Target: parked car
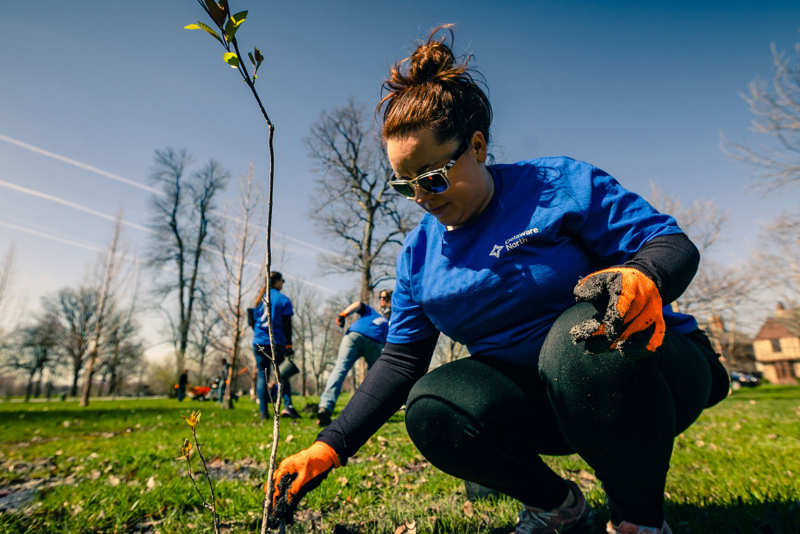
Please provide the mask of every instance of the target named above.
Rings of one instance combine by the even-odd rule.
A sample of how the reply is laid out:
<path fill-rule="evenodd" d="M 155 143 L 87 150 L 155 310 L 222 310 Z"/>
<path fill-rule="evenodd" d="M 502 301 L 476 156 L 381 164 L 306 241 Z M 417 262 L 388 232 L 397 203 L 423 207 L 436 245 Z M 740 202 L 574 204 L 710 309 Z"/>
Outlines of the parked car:
<path fill-rule="evenodd" d="M 743 387 L 755 387 L 761 385 L 761 380 L 754 376 L 731 371 L 730 373 L 731 385 L 731 389 L 736 390 L 740 389 Z"/>

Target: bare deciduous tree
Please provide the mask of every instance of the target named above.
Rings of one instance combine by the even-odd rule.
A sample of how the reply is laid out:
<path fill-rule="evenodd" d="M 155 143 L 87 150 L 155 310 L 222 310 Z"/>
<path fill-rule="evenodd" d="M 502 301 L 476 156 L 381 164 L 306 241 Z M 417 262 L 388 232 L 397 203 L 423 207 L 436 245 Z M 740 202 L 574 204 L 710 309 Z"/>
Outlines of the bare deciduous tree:
<path fill-rule="evenodd" d="M 773 291 L 783 302 L 787 315 L 794 315 L 794 320 L 800 325 L 800 212 L 781 215 L 765 228 L 759 241 L 760 245 L 754 260 L 757 265 L 770 267 L 759 271 L 761 280 L 765 287 Z"/>
<path fill-rule="evenodd" d="M 320 303 L 319 293 L 302 283 L 291 283 L 286 286 L 284 290 L 287 296 L 292 301 L 294 314 L 293 319 L 293 341 L 299 370 L 300 368 L 301 395 L 305 396 L 307 392 L 306 387 L 307 374 L 312 351 L 314 335 L 313 329 L 317 326 Z"/>
<path fill-rule="evenodd" d="M 701 262 L 697 273 L 690 285 L 684 293 L 672 306 L 676 311 L 693 315 L 705 322 L 713 317 L 726 318 L 728 338 L 734 339 L 739 323 L 739 306 L 748 301 L 759 286 L 751 264 L 735 267 L 724 266 L 705 256 L 718 240 L 728 220 L 728 212 L 720 209 L 713 200 L 697 199 L 691 206 L 686 206 L 675 196 L 666 194 L 658 187 L 651 183 L 650 203 L 661 212 L 672 215 L 677 221 L 680 227 L 695 244 L 701 253 Z"/>
<path fill-rule="evenodd" d="M 310 156 L 322 176 L 317 182 L 317 190 L 312 197 L 311 216 L 323 234 L 329 237 L 341 247 L 341 256 L 323 255 L 321 260 L 324 271 L 328 273 L 360 273 L 360 301 L 371 303 L 374 290 L 380 283 L 394 278 L 394 266 L 397 248 L 401 245 L 405 236 L 418 222 L 418 212 L 414 205 L 392 191 L 388 183 L 394 174 L 379 140 L 372 130 L 368 115 L 364 107 L 351 100 L 345 106 L 323 113 L 311 129 L 310 135 L 305 141 Z"/>
<path fill-rule="evenodd" d="M 736 308 L 749 299 L 759 286 L 758 279 L 750 265 L 739 267 L 727 267 L 708 259 L 704 259 L 694 279 L 684 294 L 678 301 L 679 312 L 688 313 L 706 319 L 715 316 L 727 317 L 729 323 L 736 325 Z"/>
<path fill-rule="evenodd" d="M 160 278 L 156 291 L 164 299 L 175 292 L 177 300 L 177 316 L 171 319 L 176 355 L 176 374 L 183 371 L 194 307 L 203 279 L 201 272 L 207 260 L 207 252 L 214 243 L 219 220 L 214 213 L 215 202 L 219 192 L 225 188 L 230 175 L 214 159 L 196 172 L 187 177 L 187 169 L 192 159 L 185 150 L 156 150 L 156 159 L 150 180 L 162 190 L 162 194 L 151 197 L 151 207 L 153 215 L 149 225 L 154 234 L 149 251 L 149 264 L 156 269 L 172 266 L 177 274 Z"/>
<path fill-rule="evenodd" d="M 0 267 L 0 310 L 5 309 L 2 307 L 8 304 L 10 290 L 13 280 L 12 274 L 13 270 L 15 251 L 13 245 L 8 251 L 3 261 L 2 267 Z"/>
<path fill-rule="evenodd" d="M 263 221 L 263 198 L 254 178 L 254 171 L 252 165 L 240 183 L 239 203 L 236 218 L 232 220 L 226 217 L 221 234 L 219 250 L 222 259 L 224 279 L 222 283 L 224 298 L 218 314 L 228 326 L 230 343 L 228 349 L 231 367 L 228 376 L 229 384 L 225 391 L 222 405 L 224 409 L 233 409 L 232 397 L 235 384 L 237 365 L 239 361 L 241 346 L 247 324 L 245 315 L 248 304 L 245 300 L 245 295 L 253 294 L 255 285 L 258 280 L 258 269 L 253 274 L 250 259 L 255 250 L 258 239 L 257 229 Z"/>
<path fill-rule="evenodd" d="M 119 387 L 124 381 L 126 375 L 135 368 L 143 356 L 143 346 L 138 336 L 139 328 L 136 319 L 138 287 L 138 277 L 133 294 L 125 309 L 121 306 L 111 314 L 103 341 L 103 348 L 105 355 L 102 361 L 101 369 L 105 382 L 107 378 L 109 387 L 108 394 L 112 396 L 116 395 Z"/>
<path fill-rule="evenodd" d="M 94 286 L 96 307 L 95 314 L 94 329 L 89 346 L 89 355 L 85 375 L 85 380 L 81 400 L 79 406 L 84 407 L 89 406 L 93 376 L 97 362 L 101 342 L 107 322 L 117 307 L 120 289 L 126 282 L 123 270 L 125 253 L 123 244 L 121 240 L 122 218 L 122 210 L 119 211 L 112 239 L 107 249 L 99 257 L 96 269 Z"/>
<path fill-rule="evenodd" d="M 764 80 L 758 78 L 750 82 L 747 93 L 740 93 L 754 117 L 752 121 L 752 131 L 769 139 L 770 143 L 757 147 L 734 143 L 728 140 L 723 135 L 720 145 L 723 151 L 733 158 L 751 165 L 757 169 L 757 186 L 766 193 L 778 191 L 785 188 L 790 189 L 800 185 L 800 42 L 795 45 L 796 57 L 793 59 L 783 51 L 779 51 L 773 42 L 771 48 L 774 70 L 771 84 Z"/>
<path fill-rule="evenodd" d="M 324 308 L 310 309 L 308 320 L 310 324 L 305 344 L 307 348 L 306 364 L 315 380 L 315 394 L 320 395 L 324 389 L 325 385 L 323 378 L 324 373 L 334 365 L 342 338 L 343 332 L 336 323 L 337 312 L 347 305 L 342 297 L 333 297 L 327 301 Z"/>
<path fill-rule="evenodd" d="M 78 383 L 80 373 L 86 363 L 90 339 L 93 334 L 96 308 L 96 292 L 85 286 L 74 288 L 63 288 L 55 295 L 47 297 L 43 300 L 43 306 L 48 312 L 57 317 L 61 325 L 61 332 L 60 343 L 67 357 L 72 375 L 72 381 L 70 393 L 73 397 L 77 395 Z"/>
<path fill-rule="evenodd" d="M 716 264 L 712 264 L 705 255 L 718 240 L 728 219 L 728 212 L 721 210 L 713 200 L 698 199 L 690 206 L 684 205 L 678 197 L 664 193 L 659 187 L 651 183 L 651 191 L 649 202 L 659 211 L 673 216 L 681 228 L 698 248 L 701 254 L 701 262 L 699 270 L 691 285 L 674 306 L 682 313 L 699 314 L 704 318 L 721 314 L 723 310 L 727 310 L 732 295 L 741 295 L 741 291 L 746 287 L 751 292 L 750 275 L 746 270 L 736 269 L 728 269 Z"/>
<path fill-rule="evenodd" d="M 219 340 L 224 336 L 224 323 L 213 301 L 214 297 L 206 290 L 200 293 L 197 303 L 197 312 L 192 323 L 189 342 L 193 349 L 190 353 L 193 360 L 197 362 L 199 368 L 196 382 L 204 386 L 207 382 L 206 365 L 207 361 L 215 355 L 220 344 Z"/>
<path fill-rule="evenodd" d="M 26 374 L 27 384 L 25 396 L 25 403 L 29 400 L 31 395 L 38 396 L 45 369 L 53 365 L 60 356 L 58 339 L 59 333 L 59 326 L 57 318 L 47 313 L 37 318 L 33 324 L 22 329 L 19 333 L 19 344 L 15 351 L 11 351 L 6 366 L 13 370 Z M 38 374 L 39 378 L 38 382 L 33 382 Z"/>
<path fill-rule="evenodd" d="M 678 197 L 664 193 L 662 189 L 651 182 L 651 189 L 649 201 L 658 211 L 673 216 L 677 221 L 680 227 L 698 248 L 701 254 L 705 254 L 716 242 L 719 238 L 721 233 L 729 218 L 729 212 L 720 209 L 713 200 L 697 199 L 689 206 L 684 205 Z"/>
<path fill-rule="evenodd" d="M 22 315 L 21 310 L 14 310 L 12 314 L 12 308 L 17 304 L 13 301 L 12 296 L 15 250 L 12 245 L 7 252 L 0 268 L 0 351 L 10 348 L 13 344 L 14 332 L 14 326 L 16 323 L 16 319 Z"/>

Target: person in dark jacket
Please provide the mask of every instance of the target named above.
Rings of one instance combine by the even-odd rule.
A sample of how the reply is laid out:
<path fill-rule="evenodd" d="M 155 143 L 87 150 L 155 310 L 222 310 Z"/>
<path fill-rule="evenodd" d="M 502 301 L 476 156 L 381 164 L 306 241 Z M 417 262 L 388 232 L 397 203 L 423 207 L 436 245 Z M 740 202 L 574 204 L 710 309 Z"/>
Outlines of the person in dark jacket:
<path fill-rule="evenodd" d="M 184 369 L 179 377 L 177 393 L 177 398 L 180 403 L 185 397 L 186 395 L 186 390 L 188 383 L 188 369 Z"/>
<path fill-rule="evenodd" d="M 229 378 L 230 370 L 230 366 L 228 363 L 226 358 L 221 358 L 221 369 L 219 377 L 218 390 L 218 402 L 221 404 L 223 401 L 224 395 Z"/>
<path fill-rule="evenodd" d="M 320 432 L 312 446 L 282 461 L 273 481 L 296 477 L 290 486 L 274 484 L 273 505 L 286 517 L 303 497 L 334 469 L 341 466 L 405 403 L 405 424 L 416 447 L 435 466 L 448 474 L 511 496 L 522 503 L 515 534 L 580 532 L 589 527 L 592 511 L 579 487 L 552 470 L 540 456 L 577 454 L 593 468 L 606 493 L 610 516 L 607 532 L 617 534 L 670 534 L 664 515 L 664 493 L 675 436 L 693 424 L 705 409 L 726 397 L 728 376 L 694 317 L 673 312 L 669 305 L 686 290 L 698 267 L 700 253 L 670 215 L 661 214 L 598 167 L 565 157 L 543 158 L 499 165 L 487 165 L 492 108 L 467 58 L 459 60 L 436 31 L 410 57 L 392 68 L 381 104 L 382 134 L 395 177 L 388 185 L 427 212 L 417 227 L 408 235 L 398 257 L 389 334 L 382 354 L 339 417 Z M 440 332 L 467 346 L 471 356 L 428 370 Z"/>

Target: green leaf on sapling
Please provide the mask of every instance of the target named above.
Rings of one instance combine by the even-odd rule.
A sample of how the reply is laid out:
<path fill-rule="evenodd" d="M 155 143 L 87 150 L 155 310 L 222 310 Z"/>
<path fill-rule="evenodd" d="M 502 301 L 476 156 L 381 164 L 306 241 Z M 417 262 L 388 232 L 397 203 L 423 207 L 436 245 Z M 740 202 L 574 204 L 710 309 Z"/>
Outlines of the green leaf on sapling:
<path fill-rule="evenodd" d="M 224 57 L 224 61 L 229 64 L 233 68 L 237 68 L 239 65 L 239 60 L 238 56 L 234 53 L 227 53 L 222 57 Z"/>
<path fill-rule="evenodd" d="M 257 70 L 260 66 L 264 59 L 264 57 L 261 53 L 257 47 L 255 49 L 256 69 Z"/>
<path fill-rule="evenodd" d="M 245 10 L 240 12 L 239 12 L 234 15 L 230 16 L 236 26 L 237 27 L 241 25 L 245 20 L 249 11 Z"/>
<path fill-rule="evenodd" d="M 256 66 L 256 62 L 252 53 L 253 52 L 248 52 L 248 56 L 251 62 L 254 67 Z"/>
<path fill-rule="evenodd" d="M 224 44 L 222 40 L 219 36 L 212 28 L 205 24 L 199 21 L 198 22 L 199 27 L 211 35 L 224 46 Z M 190 29 L 196 29 L 194 28 L 189 28 L 188 26 L 185 28 Z M 193 26 L 195 25 L 191 25 L 189 26 Z"/>
<path fill-rule="evenodd" d="M 230 43 L 232 42 L 239 27 L 244 21 L 247 15 L 247 11 L 243 11 L 231 17 L 226 23 L 224 33 L 226 41 Z"/>
<path fill-rule="evenodd" d="M 217 26 L 221 28 L 225 21 L 226 17 L 227 2 L 224 8 L 219 5 L 213 0 L 205 0 L 205 4 L 209 11 L 211 17 L 217 25 Z"/>

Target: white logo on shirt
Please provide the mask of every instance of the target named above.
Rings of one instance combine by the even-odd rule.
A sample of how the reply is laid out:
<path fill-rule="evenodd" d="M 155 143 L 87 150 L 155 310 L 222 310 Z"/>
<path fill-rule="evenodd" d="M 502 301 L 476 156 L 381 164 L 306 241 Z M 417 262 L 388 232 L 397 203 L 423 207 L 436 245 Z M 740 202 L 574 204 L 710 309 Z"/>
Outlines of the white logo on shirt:
<path fill-rule="evenodd" d="M 499 259 L 500 253 L 504 248 L 509 251 L 520 246 L 529 240 L 525 237 L 539 232 L 538 228 L 532 228 L 534 229 L 529 229 L 506 240 L 504 245 L 494 245 L 493 249 L 489 254 Z"/>

